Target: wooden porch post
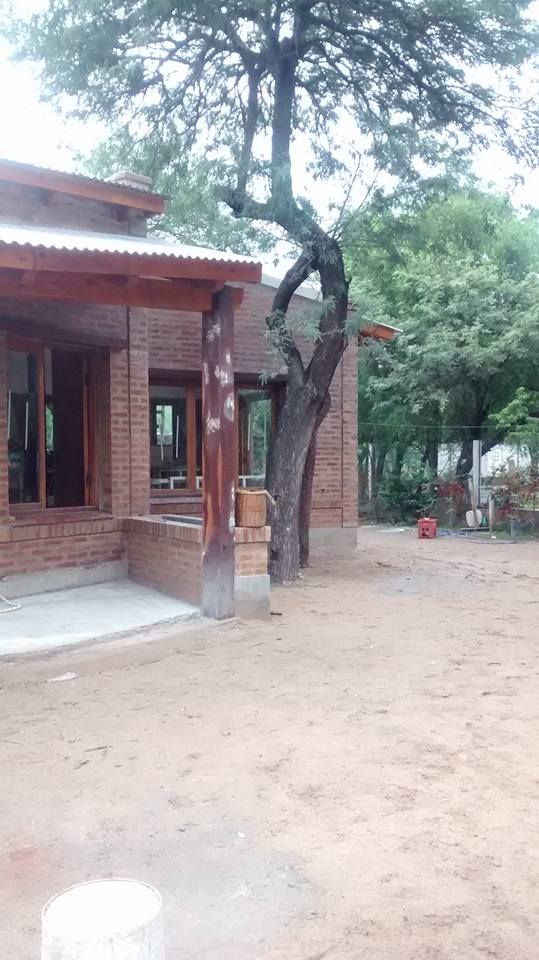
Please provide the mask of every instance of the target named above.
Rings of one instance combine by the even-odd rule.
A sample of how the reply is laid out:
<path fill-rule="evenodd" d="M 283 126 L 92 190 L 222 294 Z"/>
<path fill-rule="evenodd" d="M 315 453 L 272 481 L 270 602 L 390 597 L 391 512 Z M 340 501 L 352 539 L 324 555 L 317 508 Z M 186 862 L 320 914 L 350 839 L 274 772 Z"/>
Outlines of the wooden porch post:
<path fill-rule="evenodd" d="M 232 358 L 233 341 L 234 292 L 229 286 L 212 295 L 212 310 L 202 314 L 202 410 L 203 432 L 203 542 L 201 608 L 203 615 L 218 619 L 223 619 L 234 615 L 234 588 L 235 568 L 234 545 L 234 501 L 236 469 L 235 456 L 234 382 Z"/>

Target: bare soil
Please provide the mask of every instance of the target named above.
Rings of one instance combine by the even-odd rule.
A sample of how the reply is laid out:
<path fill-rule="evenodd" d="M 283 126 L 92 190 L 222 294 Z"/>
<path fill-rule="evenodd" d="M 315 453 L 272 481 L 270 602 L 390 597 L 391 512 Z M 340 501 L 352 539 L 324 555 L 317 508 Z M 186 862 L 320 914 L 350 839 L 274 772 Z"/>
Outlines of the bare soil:
<path fill-rule="evenodd" d="M 0 852 L 1 956 L 12 960 L 38 960 L 40 909 L 49 896 L 80 880 L 110 875 L 131 876 L 154 883 L 164 896 L 168 960 L 322 960 L 427 960 L 537 959 L 539 932 L 539 545 L 443 538 L 419 542 L 412 533 L 365 528 L 354 555 L 321 554 L 301 584 L 275 590 L 270 622 L 187 626 L 132 645 L 104 645 L 0 664 L 1 840 Z M 67 672 L 78 674 L 72 680 L 46 682 Z"/>

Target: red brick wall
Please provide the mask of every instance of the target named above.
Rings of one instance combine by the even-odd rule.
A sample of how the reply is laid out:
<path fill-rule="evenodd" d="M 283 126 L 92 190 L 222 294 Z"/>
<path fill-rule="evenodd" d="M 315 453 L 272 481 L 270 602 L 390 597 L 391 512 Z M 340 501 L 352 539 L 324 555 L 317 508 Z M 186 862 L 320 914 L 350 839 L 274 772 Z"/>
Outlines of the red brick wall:
<path fill-rule="evenodd" d="M 131 310 L 129 318 L 129 382 L 128 386 L 129 398 L 130 444 L 130 478 L 129 482 L 131 493 L 130 514 L 149 514 L 150 470 L 148 361 L 148 320 L 146 310 Z"/>
<path fill-rule="evenodd" d="M 95 518 L 83 520 L 59 520 L 55 522 L 29 523 L 21 521 L 0 527 L 0 577 L 4 577 L 66 567 L 91 566 L 101 563 L 122 560 L 125 555 L 125 541 L 120 522 L 111 518 Z"/>
<path fill-rule="evenodd" d="M 200 604 L 202 544 L 201 546 L 202 531 L 198 528 L 189 528 L 144 520 L 131 519 L 126 521 L 129 576 L 134 580 L 195 605 Z"/>

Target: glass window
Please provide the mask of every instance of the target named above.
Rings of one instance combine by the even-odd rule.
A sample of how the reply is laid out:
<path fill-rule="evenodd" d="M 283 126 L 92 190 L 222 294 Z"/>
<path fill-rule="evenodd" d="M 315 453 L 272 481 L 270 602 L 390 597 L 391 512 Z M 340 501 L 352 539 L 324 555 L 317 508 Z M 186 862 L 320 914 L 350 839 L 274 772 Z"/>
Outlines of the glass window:
<path fill-rule="evenodd" d="M 88 359 L 82 352 L 37 346 L 28 350 L 8 350 L 8 393 L 7 398 L 8 430 L 9 499 L 11 504 L 32 504 L 43 507 L 83 506 L 88 500 L 91 478 L 88 460 L 89 456 Z"/>
<path fill-rule="evenodd" d="M 195 468 L 196 486 L 197 490 L 202 488 L 202 470 L 203 466 L 202 461 L 202 391 L 197 387 L 194 392 L 195 418 L 196 446 L 196 463 Z"/>
<path fill-rule="evenodd" d="M 150 457 L 151 487 L 155 489 L 186 489 L 188 485 L 187 411 L 187 391 L 185 387 L 151 385 L 150 390 L 150 438 L 151 442 Z"/>
<path fill-rule="evenodd" d="M 240 388 L 237 392 L 238 426 L 238 482 L 241 487 L 265 487 L 266 459 L 272 427 L 273 411 L 271 392 L 269 390 Z"/>
<path fill-rule="evenodd" d="M 16 350 L 8 352 L 8 394 L 7 398 L 8 446 L 9 503 L 37 503 L 39 499 L 39 447 L 38 424 L 38 355 L 32 352 Z"/>
<path fill-rule="evenodd" d="M 45 436 L 46 462 L 46 501 L 48 507 L 64 507 L 85 505 L 85 427 L 84 404 L 85 360 L 83 355 L 74 351 L 52 349 L 45 351 Z"/>
<path fill-rule="evenodd" d="M 203 474 L 202 441 L 203 428 L 202 417 L 202 392 L 200 387 L 194 384 L 179 385 L 154 383 L 150 385 L 150 399 L 151 487 L 153 492 L 179 490 L 194 492 L 202 490 Z M 272 392 L 268 389 L 236 388 L 238 455 L 238 484 L 244 487 L 263 487 L 265 483 L 266 458 L 273 420 L 273 407 Z"/>

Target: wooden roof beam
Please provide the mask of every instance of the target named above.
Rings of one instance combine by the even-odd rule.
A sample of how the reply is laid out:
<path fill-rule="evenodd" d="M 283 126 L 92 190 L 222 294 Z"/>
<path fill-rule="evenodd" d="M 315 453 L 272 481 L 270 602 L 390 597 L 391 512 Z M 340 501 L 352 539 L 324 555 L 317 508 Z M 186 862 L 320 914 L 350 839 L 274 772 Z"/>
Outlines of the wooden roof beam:
<path fill-rule="evenodd" d="M 148 278 L 141 277 L 24 271 L 4 268 L 0 268 L 0 296 L 5 298 L 67 301 L 83 303 L 103 304 L 194 312 L 201 313 L 211 308 L 213 284 L 174 279 Z M 243 298 L 243 288 L 233 288 L 234 305 L 239 307 Z"/>

